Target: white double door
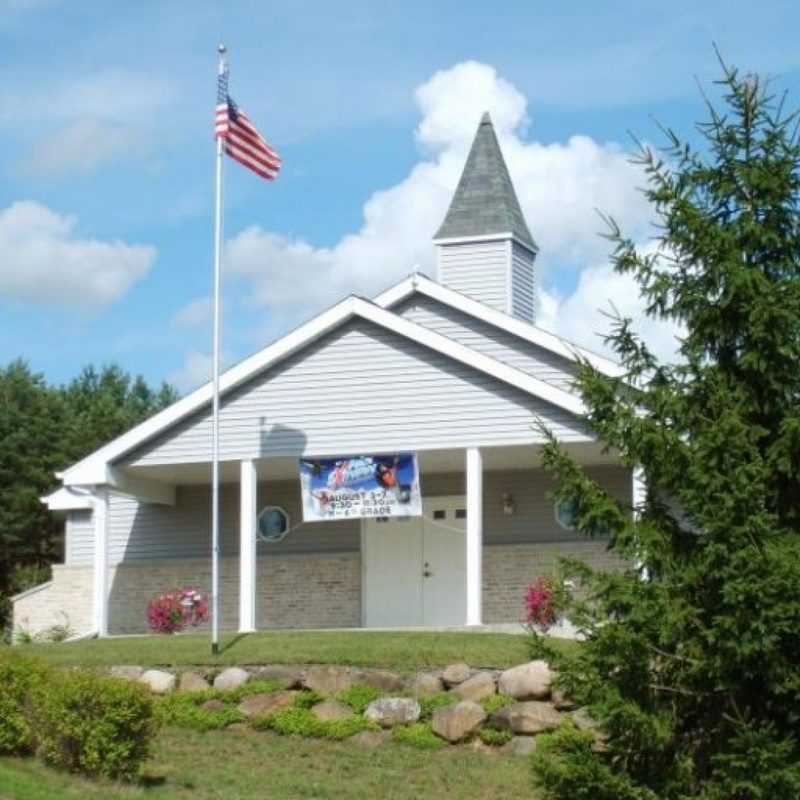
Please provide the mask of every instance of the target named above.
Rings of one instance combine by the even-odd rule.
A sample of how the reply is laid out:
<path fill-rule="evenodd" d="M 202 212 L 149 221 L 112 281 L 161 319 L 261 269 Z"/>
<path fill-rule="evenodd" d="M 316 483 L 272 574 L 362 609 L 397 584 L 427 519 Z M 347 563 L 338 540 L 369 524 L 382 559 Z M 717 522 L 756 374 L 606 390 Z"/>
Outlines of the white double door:
<path fill-rule="evenodd" d="M 423 517 L 394 518 L 365 520 L 362 542 L 364 625 L 368 627 L 437 626 L 466 624 L 466 504 L 463 496 L 430 497 L 423 500 Z"/>

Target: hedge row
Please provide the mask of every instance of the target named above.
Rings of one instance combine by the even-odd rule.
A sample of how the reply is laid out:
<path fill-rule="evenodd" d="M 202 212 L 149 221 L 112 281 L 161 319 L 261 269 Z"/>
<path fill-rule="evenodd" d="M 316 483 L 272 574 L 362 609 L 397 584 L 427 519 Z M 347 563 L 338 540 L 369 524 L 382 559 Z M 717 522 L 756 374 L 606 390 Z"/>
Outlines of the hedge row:
<path fill-rule="evenodd" d="M 149 752 L 149 747 L 157 727 L 152 698 L 146 688 L 131 682 L 89 672 L 54 669 L 34 659 L 0 651 L 0 754 L 27 755 L 35 753 L 47 763 L 84 774 L 127 779 L 136 777 Z"/>

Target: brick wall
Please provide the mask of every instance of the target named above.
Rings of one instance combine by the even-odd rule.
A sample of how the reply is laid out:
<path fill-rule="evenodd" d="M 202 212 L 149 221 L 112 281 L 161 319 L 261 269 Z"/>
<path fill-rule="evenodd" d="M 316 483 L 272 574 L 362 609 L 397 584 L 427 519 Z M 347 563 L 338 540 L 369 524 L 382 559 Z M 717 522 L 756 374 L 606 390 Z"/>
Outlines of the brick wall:
<path fill-rule="evenodd" d="M 361 561 L 358 553 L 300 554 L 258 559 L 256 624 L 258 628 L 307 628 L 358 627 L 361 623 Z M 570 542 L 564 543 L 487 546 L 483 550 L 483 617 L 486 624 L 522 621 L 524 589 L 538 576 L 551 573 L 558 557 L 568 556 L 578 558 L 597 568 L 612 569 L 623 563 L 607 551 L 603 542 Z M 210 562 L 206 559 L 173 559 L 153 562 L 128 562 L 110 570 L 110 630 L 112 634 L 146 632 L 146 603 L 154 595 L 171 587 L 193 585 L 207 592 L 210 588 Z M 81 634 L 92 630 L 92 568 L 55 565 L 51 582 L 19 596 L 14 603 L 14 626 L 34 633 L 64 622 L 64 611 L 72 629 Z M 238 627 L 238 559 L 224 558 L 220 561 L 221 626 L 224 630 Z"/>
<path fill-rule="evenodd" d="M 579 541 L 573 542 L 495 546 L 485 547 L 483 553 L 483 620 L 485 624 L 517 622 L 524 621 L 523 599 L 527 586 L 539 576 L 552 574 L 558 558 L 567 557 L 580 559 L 596 569 L 612 570 L 622 567 L 623 561 L 607 551 L 605 543 L 598 541 Z"/>

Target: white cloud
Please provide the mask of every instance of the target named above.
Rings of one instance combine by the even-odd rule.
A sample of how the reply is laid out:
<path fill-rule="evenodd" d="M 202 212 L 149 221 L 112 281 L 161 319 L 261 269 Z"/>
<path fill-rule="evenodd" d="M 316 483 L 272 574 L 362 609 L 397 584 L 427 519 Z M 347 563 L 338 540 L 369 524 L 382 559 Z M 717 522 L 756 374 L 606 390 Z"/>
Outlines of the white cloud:
<path fill-rule="evenodd" d="M 525 139 L 528 106 L 523 95 L 488 65 L 469 61 L 437 73 L 415 91 L 422 118 L 416 130 L 417 141 L 429 157 L 415 165 L 408 176 L 397 185 L 374 193 L 365 203 L 363 226 L 330 248 L 318 248 L 301 239 L 290 239 L 253 225 L 226 243 L 225 267 L 252 283 L 251 302 L 279 313 L 309 314 L 351 292 L 370 295 L 410 272 L 415 264 L 432 275 L 435 269 L 432 236 L 445 213 L 482 112 L 489 109 L 525 214 L 541 250 L 536 263 L 540 292 L 539 324 L 591 349 L 607 351 L 600 334 L 609 331 L 609 321 L 603 314 L 613 302 L 621 314 L 632 317 L 657 354 L 668 357 L 675 353 L 674 325 L 645 318 L 637 287 L 630 277 L 617 275 L 606 262 L 609 243 L 597 234 L 602 227 L 597 208 L 615 217 L 629 234 L 642 237 L 650 218 L 650 209 L 638 189 L 645 179 L 616 143 L 601 144 L 586 136 L 573 136 L 565 143 L 546 144 Z M 556 270 L 579 273 L 575 292 L 566 297 L 557 289 Z"/>
<path fill-rule="evenodd" d="M 562 297 L 555 291 L 540 291 L 537 324 L 552 331 L 569 340 L 595 351 L 614 357 L 613 351 L 604 342 L 604 335 L 610 332 L 612 324 L 609 313 L 632 319 L 634 329 L 644 340 L 653 353 L 663 360 L 675 360 L 680 329 L 675 323 L 651 318 L 645 315 L 638 285 L 630 275 L 617 274 L 609 263 L 590 267 L 582 271 L 575 291 L 567 297 Z"/>
<path fill-rule="evenodd" d="M 75 307 L 102 307 L 117 300 L 150 271 L 156 256 L 156 248 L 146 245 L 133 245 L 122 242 L 80 238 L 75 235 L 76 218 L 60 214 L 34 201 L 18 201 L 0 212 L 0 295 L 10 299 Z"/>
<path fill-rule="evenodd" d="M 147 75 L 119 69 L 107 69 L 74 78 L 20 88 L 23 82 L 10 80 L 0 87 L 0 125 L 14 126 L 17 131 L 22 125 L 39 137 L 23 160 L 23 168 L 33 174 L 59 177 L 68 173 L 88 173 L 105 163 L 125 157 L 147 155 L 154 121 L 161 119 L 159 112 L 169 105 L 174 96 L 174 88 L 159 76 Z"/>
<path fill-rule="evenodd" d="M 175 386 L 181 394 L 185 394 L 211 381 L 213 364 L 211 354 L 192 349 L 185 356 L 182 366 L 167 376 L 167 382 Z M 221 371 L 227 368 L 233 361 L 230 352 L 222 351 L 220 359 L 221 365 Z"/>
<path fill-rule="evenodd" d="M 177 370 L 167 376 L 167 382 L 173 385 L 183 394 L 197 388 L 210 380 L 212 376 L 212 358 L 210 354 L 194 351 L 190 351 L 185 357 L 183 365 Z"/>
<path fill-rule="evenodd" d="M 584 136 L 574 136 L 565 143 L 546 144 L 526 139 L 527 104 L 523 95 L 490 66 L 469 61 L 437 73 L 414 94 L 422 116 L 415 135 L 425 156 L 399 184 L 376 192 L 364 204 L 362 228 L 328 248 L 318 248 L 301 239 L 290 239 L 252 225 L 228 241 L 225 257 L 226 269 L 252 282 L 251 300 L 256 304 L 283 310 L 294 309 L 296 316 L 318 310 L 349 292 L 370 295 L 399 279 L 417 265 L 430 274 L 434 273 L 434 249 L 431 239 L 444 216 L 482 112 L 489 109 L 525 213 L 540 248 L 537 264 L 539 279 L 546 281 L 554 269 L 574 271 L 605 256 L 608 244 L 596 235 L 601 226 L 595 208 L 600 208 L 616 217 L 628 232 L 641 233 L 649 217 L 649 209 L 637 188 L 644 179 L 617 144 L 602 144 Z"/>
<path fill-rule="evenodd" d="M 81 119 L 38 141 L 31 150 L 25 160 L 24 167 L 34 174 L 52 176 L 72 172 L 88 174 L 104 163 L 132 154 L 141 154 L 146 150 L 141 132 L 128 126 L 91 119 Z"/>
<path fill-rule="evenodd" d="M 179 327 L 193 327 L 205 324 L 212 318 L 213 310 L 213 300 L 209 297 L 200 297 L 191 301 L 176 311 L 172 318 L 172 323 Z"/>

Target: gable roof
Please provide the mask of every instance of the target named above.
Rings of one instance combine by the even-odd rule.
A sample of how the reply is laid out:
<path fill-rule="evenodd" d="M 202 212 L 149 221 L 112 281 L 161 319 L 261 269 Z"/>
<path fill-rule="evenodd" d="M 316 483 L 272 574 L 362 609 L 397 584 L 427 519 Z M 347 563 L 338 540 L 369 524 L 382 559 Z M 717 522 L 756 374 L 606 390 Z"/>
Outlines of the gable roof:
<path fill-rule="evenodd" d="M 493 234 L 511 233 L 516 239 L 532 250 L 537 249 L 523 214 L 488 112 L 482 117 L 456 190 L 444 220 L 433 240 L 483 236 Z"/>
<path fill-rule="evenodd" d="M 273 366 L 353 318 L 361 318 L 420 344 L 578 416 L 584 413 L 583 403 L 578 397 L 551 384 L 454 341 L 443 335 L 397 315 L 377 303 L 354 296 L 350 296 L 226 371 L 220 377 L 220 394 L 224 395 L 264 370 Z M 212 399 L 212 386 L 209 382 L 59 474 L 65 485 L 115 485 L 114 462 L 137 447 L 209 404 Z"/>
<path fill-rule="evenodd" d="M 441 284 L 420 273 L 415 273 L 374 298 L 374 302 L 384 308 L 389 309 L 417 292 L 518 337 L 528 342 L 574 362 L 585 360 L 601 373 L 613 377 L 623 377 L 624 369 L 614 361 L 562 338 L 544 329 L 495 309 L 462 293 Z"/>

